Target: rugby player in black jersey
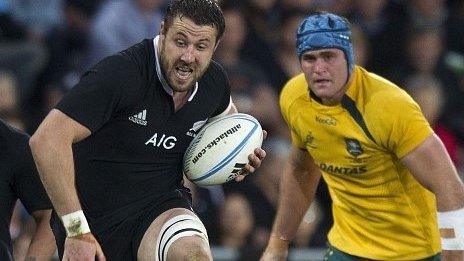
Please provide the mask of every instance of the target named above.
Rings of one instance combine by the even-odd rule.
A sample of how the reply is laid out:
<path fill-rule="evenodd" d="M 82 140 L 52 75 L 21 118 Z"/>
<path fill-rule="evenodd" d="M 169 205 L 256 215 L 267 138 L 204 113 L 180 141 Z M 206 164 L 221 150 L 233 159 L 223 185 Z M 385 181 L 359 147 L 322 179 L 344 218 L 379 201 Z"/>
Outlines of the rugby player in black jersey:
<path fill-rule="evenodd" d="M 0 260 L 11 260 L 13 251 L 9 227 L 15 204 L 19 198 L 29 214 L 33 216 L 36 222 L 36 229 L 27 253 L 27 260 L 49 260 L 54 253 L 56 248 L 52 232 L 49 224 L 51 208 L 51 204 L 40 180 L 28 145 L 28 136 L 10 126 L 5 122 L 0 119 Z"/>
<path fill-rule="evenodd" d="M 224 20 L 222 12 L 214 0 L 173 0 L 169 6 L 158 36 L 153 39 L 145 40 L 119 53 L 104 59 L 84 74 L 79 82 L 48 115 L 31 139 L 30 144 L 42 179 L 56 211 L 52 216 L 52 226 L 57 242 L 60 255 L 66 260 L 88 259 L 132 260 L 212 260 L 207 234 L 203 225 L 192 211 L 190 192 L 183 186 L 182 163 L 183 155 L 190 141 L 201 126 L 213 118 L 236 112 L 230 96 L 230 88 L 227 77 L 221 66 L 211 59 L 224 31 Z M 244 171 L 253 172 L 260 164 L 266 153 L 258 147 L 250 157 Z M 244 175 L 237 177 L 237 182 L 243 179 Z"/>

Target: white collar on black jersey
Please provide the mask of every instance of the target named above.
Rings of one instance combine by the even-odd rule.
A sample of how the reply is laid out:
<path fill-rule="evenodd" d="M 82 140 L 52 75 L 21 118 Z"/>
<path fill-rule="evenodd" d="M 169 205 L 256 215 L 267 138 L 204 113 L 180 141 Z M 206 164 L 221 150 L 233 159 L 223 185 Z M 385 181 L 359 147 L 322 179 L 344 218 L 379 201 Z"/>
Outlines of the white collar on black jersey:
<path fill-rule="evenodd" d="M 172 89 L 167 82 L 162 73 L 159 60 L 159 56 L 157 48 L 158 46 L 159 35 L 153 39 L 153 43 L 155 54 L 156 59 L 155 59 L 157 75 L 162 85 L 164 90 L 170 95 L 172 96 L 173 95 L 173 91 Z M 198 82 L 196 82 L 193 90 L 189 98 L 188 97 L 188 101 L 191 101 L 194 97 L 197 92 L 198 88 Z"/>

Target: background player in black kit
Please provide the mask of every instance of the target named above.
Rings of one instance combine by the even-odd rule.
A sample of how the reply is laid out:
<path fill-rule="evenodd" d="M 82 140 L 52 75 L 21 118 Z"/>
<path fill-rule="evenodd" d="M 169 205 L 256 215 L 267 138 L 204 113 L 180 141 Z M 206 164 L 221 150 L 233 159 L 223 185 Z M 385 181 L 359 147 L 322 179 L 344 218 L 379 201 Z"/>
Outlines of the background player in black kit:
<path fill-rule="evenodd" d="M 54 254 L 56 247 L 49 223 L 51 208 L 52 207 L 40 180 L 28 145 L 28 136 L 11 127 L 0 119 L 0 260 L 7 260 L 11 259 L 12 253 L 12 245 L 9 227 L 15 204 L 19 198 L 26 209 L 34 218 L 36 222 L 37 228 L 27 254 L 27 258 L 37 258 L 34 260 L 48 260 Z"/>
<path fill-rule="evenodd" d="M 192 211 L 190 194 L 182 183 L 182 157 L 189 143 L 200 126 L 213 118 L 236 112 L 230 96 L 230 89 L 227 77 L 221 67 L 211 59 L 224 31 L 224 20 L 222 12 L 216 3 L 210 0 L 174 0 L 169 7 L 160 31 L 160 35 L 153 39 L 143 41 L 115 55 L 106 58 L 84 74 L 80 81 L 46 118 L 29 142 L 43 182 L 57 213 L 53 214 L 52 221 L 60 255 L 64 255 L 64 260 L 91 259 L 96 255 L 99 259 L 120 260 L 212 260 L 205 227 Z M 266 153 L 258 147 L 249 157 L 250 162 L 244 169 L 252 173 L 260 164 Z"/>

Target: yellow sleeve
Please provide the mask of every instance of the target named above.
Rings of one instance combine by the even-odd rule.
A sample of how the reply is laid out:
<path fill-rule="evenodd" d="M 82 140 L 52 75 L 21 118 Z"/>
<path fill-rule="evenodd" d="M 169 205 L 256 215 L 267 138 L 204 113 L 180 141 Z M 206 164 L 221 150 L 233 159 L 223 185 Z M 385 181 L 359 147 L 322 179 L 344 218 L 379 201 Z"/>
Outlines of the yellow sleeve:
<path fill-rule="evenodd" d="M 404 91 L 399 91 L 396 95 L 392 95 L 388 105 L 385 105 L 387 109 L 384 114 L 387 119 L 391 117 L 390 122 L 390 129 L 388 135 L 387 147 L 391 151 L 399 158 L 403 157 L 414 149 L 433 133 L 433 131 L 421 111 L 417 103 Z"/>
<path fill-rule="evenodd" d="M 294 127 L 294 123 L 292 120 L 292 114 L 296 108 L 291 108 L 295 100 L 299 95 L 296 91 L 297 91 L 297 80 L 302 76 L 300 75 L 289 80 L 283 88 L 280 94 L 280 98 L 279 102 L 282 115 L 289 128 L 291 134 L 291 138 L 292 144 L 300 148 L 305 148 L 305 144 L 301 138 L 296 132 Z"/>

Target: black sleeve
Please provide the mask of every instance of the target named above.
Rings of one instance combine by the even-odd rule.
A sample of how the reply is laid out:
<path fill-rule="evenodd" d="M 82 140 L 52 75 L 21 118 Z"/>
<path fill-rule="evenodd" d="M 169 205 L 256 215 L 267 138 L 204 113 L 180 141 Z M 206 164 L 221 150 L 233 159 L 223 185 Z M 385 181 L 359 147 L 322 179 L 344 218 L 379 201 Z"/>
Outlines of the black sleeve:
<path fill-rule="evenodd" d="M 135 64 L 128 59 L 118 54 L 106 58 L 84 74 L 79 82 L 59 103 L 56 108 L 86 127 L 90 129 L 91 132 L 95 132 L 117 113 L 126 106 L 131 97 L 133 97 L 136 89 L 140 86 L 141 78 L 140 74 L 136 68 Z"/>
<path fill-rule="evenodd" d="M 213 61 L 212 64 L 216 69 L 218 71 L 213 75 L 217 75 L 215 81 L 217 81 L 217 86 L 223 86 L 223 89 L 222 96 L 220 96 L 220 101 L 217 110 L 213 113 L 212 117 L 216 116 L 220 114 L 226 110 L 229 105 L 230 101 L 231 92 L 230 87 L 230 83 L 227 75 L 223 67 L 221 66 L 217 63 Z"/>
<path fill-rule="evenodd" d="M 14 183 L 16 194 L 27 210 L 29 214 L 37 210 L 51 209 L 52 205 L 47 195 L 39 176 L 28 144 L 28 139 L 26 136 L 23 144 L 22 142 L 20 149 L 18 151 L 19 153 L 16 159 L 17 160 L 16 164 L 17 167 L 14 178 Z"/>

